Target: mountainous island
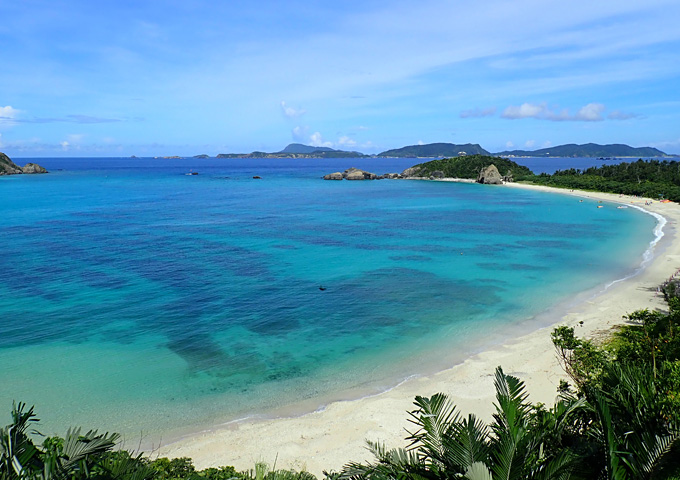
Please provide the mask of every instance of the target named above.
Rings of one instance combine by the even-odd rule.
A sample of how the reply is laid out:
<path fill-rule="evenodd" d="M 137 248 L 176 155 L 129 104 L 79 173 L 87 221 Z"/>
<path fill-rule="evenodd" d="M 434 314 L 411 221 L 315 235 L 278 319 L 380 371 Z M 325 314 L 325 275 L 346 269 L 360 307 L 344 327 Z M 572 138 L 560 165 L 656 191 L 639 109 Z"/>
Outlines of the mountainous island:
<path fill-rule="evenodd" d="M 478 144 L 472 144 L 434 143 L 408 146 L 384 151 L 375 155 L 367 155 L 360 152 L 340 150 L 327 147 L 310 146 L 298 143 L 291 143 L 281 151 L 275 152 L 254 151 L 250 153 L 219 153 L 216 158 L 362 158 L 371 157 L 394 158 L 445 158 L 469 155 L 478 155 L 506 157 L 589 157 L 600 158 L 623 157 L 645 158 L 654 157 L 675 157 L 652 147 L 633 147 L 623 144 L 615 144 L 601 145 L 593 143 L 583 144 L 565 144 L 533 151 L 525 150 L 516 150 L 491 153 Z M 206 154 L 193 157 L 195 158 L 208 158 Z"/>
<path fill-rule="evenodd" d="M 378 157 L 402 157 L 410 158 L 455 157 L 465 155 L 492 155 L 488 151 L 484 149 L 478 144 L 431 143 L 431 144 L 416 145 L 406 146 L 401 148 L 388 150 L 376 155 Z"/>
<path fill-rule="evenodd" d="M 623 144 L 613 144 L 601 145 L 593 143 L 581 144 L 567 144 L 533 151 L 523 150 L 516 150 L 499 152 L 494 155 L 501 156 L 530 157 L 593 157 L 597 158 L 604 157 L 632 157 L 636 158 L 653 157 L 662 157 L 671 156 L 653 147 L 633 147 Z"/>
<path fill-rule="evenodd" d="M 282 151 L 270 153 L 257 151 L 246 154 L 238 153 L 218 154 L 216 158 L 361 158 L 369 156 L 359 152 L 338 150 L 326 147 L 317 147 L 305 145 L 297 143 L 290 144 Z"/>

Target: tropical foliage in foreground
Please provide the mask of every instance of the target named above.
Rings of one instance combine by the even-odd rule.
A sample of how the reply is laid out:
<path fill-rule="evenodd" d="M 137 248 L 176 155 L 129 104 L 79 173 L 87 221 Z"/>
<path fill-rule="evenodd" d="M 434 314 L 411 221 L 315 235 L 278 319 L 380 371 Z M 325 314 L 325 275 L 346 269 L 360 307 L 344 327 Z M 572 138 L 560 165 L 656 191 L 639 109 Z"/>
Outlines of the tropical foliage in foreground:
<path fill-rule="evenodd" d="M 555 406 L 549 409 L 530 403 L 523 382 L 498 368 L 495 373 L 496 411 L 491 422 L 487 425 L 473 415 L 463 416 L 444 394 L 416 398 L 410 416 L 414 429 L 408 435 L 406 448 L 388 450 L 378 443 L 368 442 L 376 461 L 369 463 L 350 463 L 341 472 L 325 473 L 330 480 L 362 480 L 405 479 L 424 480 L 465 479 L 471 480 L 526 479 L 680 480 L 680 282 L 671 281 L 661 287 L 669 308 L 667 312 L 636 311 L 627 316 L 628 324 L 621 328 L 603 345 L 577 338 L 574 327 L 557 327 L 552 336 L 558 355 L 571 381 L 561 383 Z M 118 435 L 70 429 L 64 437 L 49 437 L 39 444 L 34 411 L 19 403 L 13 407 L 11 424 L 0 430 L 0 480 L 119 480 L 314 480 L 314 476 L 306 472 L 270 469 L 260 462 L 252 471 L 238 472 L 232 466 L 196 470 L 190 459 L 151 459 L 123 450 L 114 450 Z"/>
<path fill-rule="evenodd" d="M 430 398 L 416 397 L 415 404 L 417 408 L 411 414 L 411 421 L 419 428 L 408 437 L 411 442 L 409 448 L 387 451 L 375 443 L 368 444 L 378 460 L 372 464 L 349 464 L 343 473 L 343 477 L 357 478 L 482 479 L 536 479 L 567 478 L 576 461 L 576 456 L 567 450 L 551 449 L 551 444 L 565 435 L 577 412 L 583 405 L 583 399 L 568 398 L 560 399 L 553 409 L 547 410 L 528 404 L 524 384 L 513 376 L 505 375 L 499 366 L 495 375 L 496 397 L 496 411 L 492 424 L 486 425 L 473 415 L 462 418 L 444 394 L 437 394 Z"/>
<path fill-rule="evenodd" d="M 406 439 L 411 443 L 407 448 L 387 451 L 378 444 L 368 443 L 377 460 L 371 464 L 349 464 L 341 475 L 349 479 L 473 479 L 680 479 L 680 301 L 678 297 L 680 285 L 672 281 L 662 288 L 669 307 L 668 313 L 637 311 L 628 316 L 629 323 L 616 332 L 611 340 L 602 345 L 578 338 L 572 327 L 557 327 L 552 335 L 558 355 L 572 383 L 562 382 L 556 405 L 550 409 L 529 403 L 521 381 L 497 369 L 495 378 L 496 390 L 496 412 L 492 424 L 486 425 L 474 416 L 462 418 L 443 394 L 428 398 L 417 397 L 411 419 L 418 429 Z"/>
<path fill-rule="evenodd" d="M 46 437 L 40 445 L 34 441 L 42 436 L 35 428 L 38 421 L 33 410 L 20 403 L 13 406 L 12 423 L 0 430 L 0 480 L 168 480 L 315 480 L 314 476 L 306 472 L 296 472 L 285 470 L 272 470 L 264 463 L 257 463 L 252 471 L 238 472 L 232 467 L 209 468 L 197 471 L 189 458 L 159 458 L 154 460 L 123 450 L 113 450 L 119 438 L 118 434 L 98 434 L 95 430 L 82 434 L 80 429 L 69 429 L 64 437 Z"/>

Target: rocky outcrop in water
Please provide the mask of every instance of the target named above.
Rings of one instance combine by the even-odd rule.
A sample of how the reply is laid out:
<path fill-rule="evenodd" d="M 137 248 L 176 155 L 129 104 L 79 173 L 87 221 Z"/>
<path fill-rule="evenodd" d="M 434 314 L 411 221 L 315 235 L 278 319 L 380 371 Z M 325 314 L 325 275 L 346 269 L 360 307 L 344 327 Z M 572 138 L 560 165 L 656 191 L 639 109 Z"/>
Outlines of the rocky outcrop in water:
<path fill-rule="evenodd" d="M 37 174 L 48 173 L 48 171 L 43 167 L 37 164 L 33 163 L 29 163 L 22 167 L 23 174 Z"/>
<path fill-rule="evenodd" d="M 503 180 L 496 166 L 492 164 L 487 167 L 481 170 L 477 179 L 477 183 L 486 184 L 496 184 L 498 185 L 503 183 Z"/>
<path fill-rule="evenodd" d="M 418 166 L 415 166 L 405 169 L 401 174 L 403 178 L 421 177 L 421 173 L 422 169 Z"/>
<path fill-rule="evenodd" d="M 0 153 L 0 175 L 26 174 L 43 173 L 48 173 L 46 169 L 43 167 L 33 163 L 28 163 L 22 168 L 15 164 L 8 156 L 1 152 Z"/>
<path fill-rule="evenodd" d="M 352 167 L 343 173 L 343 177 L 348 180 L 373 180 L 377 178 L 376 174 Z"/>
<path fill-rule="evenodd" d="M 340 180 L 344 179 L 351 180 L 372 180 L 384 178 L 384 176 L 379 176 L 371 172 L 366 171 L 353 167 L 352 167 L 342 172 L 336 172 L 328 174 L 323 177 L 326 180 Z"/>

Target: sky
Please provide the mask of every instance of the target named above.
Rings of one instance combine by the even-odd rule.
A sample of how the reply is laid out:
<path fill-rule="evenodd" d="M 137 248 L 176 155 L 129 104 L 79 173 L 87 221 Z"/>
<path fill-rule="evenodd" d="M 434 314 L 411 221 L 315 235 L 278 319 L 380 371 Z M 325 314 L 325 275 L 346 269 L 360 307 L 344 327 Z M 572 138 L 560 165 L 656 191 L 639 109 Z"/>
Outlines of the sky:
<path fill-rule="evenodd" d="M 477 143 L 492 152 L 514 149 L 531 150 L 568 143 L 622 143 L 634 146 L 654 146 L 667 153 L 680 154 L 680 2 L 676 0 L 403 0 L 223 0 L 45 0 L 0 0 L 0 150 L 11 157 L 215 155 L 221 153 L 276 152 L 293 142 L 370 153 L 422 143 Z"/>

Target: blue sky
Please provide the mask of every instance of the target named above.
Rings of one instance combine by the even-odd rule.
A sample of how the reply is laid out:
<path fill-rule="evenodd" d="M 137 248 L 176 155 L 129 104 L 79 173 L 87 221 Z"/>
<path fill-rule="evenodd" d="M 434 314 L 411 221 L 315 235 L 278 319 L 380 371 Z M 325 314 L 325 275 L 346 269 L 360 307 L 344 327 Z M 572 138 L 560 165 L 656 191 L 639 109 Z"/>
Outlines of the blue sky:
<path fill-rule="evenodd" d="M 125 156 L 186 155 L 279 150 L 293 142 L 372 153 L 422 142 L 478 143 L 490 151 L 539 148 L 567 143 L 624 143 L 634 146 L 655 146 L 669 153 L 680 153 L 680 3 L 676 0 L 561 1 L 545 0 L 297 1 L 106 0 L 78 1 L 0 0 L 0 150 L 11 156 Z"/>

